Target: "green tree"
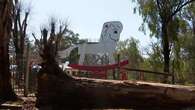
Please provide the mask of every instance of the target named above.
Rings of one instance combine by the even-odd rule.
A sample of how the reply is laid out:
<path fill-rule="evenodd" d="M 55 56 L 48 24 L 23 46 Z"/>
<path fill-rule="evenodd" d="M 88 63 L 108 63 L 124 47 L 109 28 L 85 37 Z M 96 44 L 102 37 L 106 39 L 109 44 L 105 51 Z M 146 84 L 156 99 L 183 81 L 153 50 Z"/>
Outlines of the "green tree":
<path fill-rule="evenodd" d="M 68 29 L 66 33 L 63 35 L 59 45 L 59 50 L 67 49 L 69 47 L 73 44 L 75 44 L 79 42 L 79 36 L 78 38 L 79 34 L 78 33 L 74 33 L 72 30 Z"/>
<path fill-rule="evenodd" d="M 192 66 L 191 70 L 194 71 L 195 71 L 195 52 L 194 50 L 195 46 L 195 42 L 194 44 L 195 40 L 195 3 L 194 3 L 190 5 L 191 6 L 187 8 L 186 11 L 183 12 L 183 14 L 186 19 L 185 19 L 188 24 L 189 29 L 191 29 L 184 35 L 188 36 L 189 40 L 187 41 L 190 41 L 186 43 L 186 48 L 188 52 L 189 56 L 189 60 L 190 58 L 192 62 L 191 61 Z"/>
<path fill-rule="evenodd" d="M 150 45 L 151 50 L 149 51 L 147 51 L 147 56 L 148 58 L 147 59 L 149 63 L 151 66 L 150 68 L 154 71 L 158 71 L 161 72 L 163 67 L 162 66 L 163 62 L 162 49 L 160 45 L 159 46 L 159 42 L 154 43 L 153 41 Z"/>
<path fill-rule="evenodd" d="M 195 0 L 192 0 L 150 0 L 137 0 L 137 8 L 135 8 L 135 10 L 138 9 L 140 14 L 142 15 L 144 22 L 145 23 L 147 24 L 151 32 L 151 36 L 155 36 L 161 40 L 161 44 L 163 49 L 164 67 L 164 72 L 170 73 L 170 67 L 169 69 L 170 63 L 171 42 L 172 43 L 171 41 L 174 40 L 177 32 L 177 20 L 178 13 L 182 11 L 183 8 L 187 6 Z M 172 32 L 172 36 L 171 34 Z"/>
<path fill-rule="evenodd" d="M 163 70 L 163 60 L 162 49 L 160 44 L 158 40 L 157 42 L 151 42 L 147 47 L 143 48 L 143 52 L 145 56 L 143 59 L 143 62 L 141 64 L 141 68 L 147 70 L 158 72 L 162 72 Z M 145 75 L 145 80 L 154 81 L 159 81 L 157 82 L 161 81 L 162 78 L 161 77 L 154 74 L 145 74 L 144 77 Z"/>
<path fill-rule="evenodd" d="M 177 47 L 180 46 L 180 51 L 181 49 L 180 55 L 182 55 L 182 59 L 181 61 L 184 66 L 183 67 L 182 69 L 180 66 L 180 73 L 184 72 L 183 73 L 183 79 L 184 77 L 186 82 L 194 83 L 194 78 L 195 72 L 194 74 L 195 68 L 195 50 L 194 52 L 195 44 L 195 11 L 195 3 L 192 3 L 181 12 L 183 13 L 180 13 L 180 19 L 183 19 L 182 27 L 183 25 L 184 29 L 180 32 L 179 36 L 179 40 L 180 40 Z M 184 39 L 183 42 L 184 40 L 183 44 L 181 41 L 182 41 L 182 39 Z M 181 79 L 180 77 L 179 79 Z"/>
<path fill-rule="evenodd" d="M 138 45 L 139 45 L 139 41 L 134 38 L 130 38 L 132 39 L 128 39 L 124 41 L 120 41 L 117 46 L 117 53 L 120 54 L 120 58 L 123 59 L 128 59 L 129 61 L 128 67 L 129 66 L 131 68 L 138 69 L 140 67 L 140 63 L 141 63 L 143 59 L 140 52 Z M 136 79 L 138 79 L 138 74 L 135 75 Z"/>

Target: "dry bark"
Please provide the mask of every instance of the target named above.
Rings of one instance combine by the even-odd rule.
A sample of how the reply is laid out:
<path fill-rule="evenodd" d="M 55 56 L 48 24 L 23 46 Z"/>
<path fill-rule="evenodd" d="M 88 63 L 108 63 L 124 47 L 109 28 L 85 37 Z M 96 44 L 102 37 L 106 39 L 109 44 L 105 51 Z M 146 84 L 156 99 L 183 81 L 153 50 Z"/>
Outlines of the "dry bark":
<path fill-rule="evenodd" d="M 54 109 L 63 109 L 67 108 L 75 109 L 88 108 L 86 109 L 99 108 L 121 108 L 152 109 L 179 109 L 183 108 L 192 107 L 195 103 L 195 87 L 190 87 L 178 85 L 173 85 L 156 83 L 152 83 L 136 81 L 123 81 L 109 80 L 93 79 L 85 78 L 71 77 L 59 70 L 55 71 L 64 73 L 56 75 L 51 74 L 47 74 L 47 71 L 39 71 L 41 72 L 38 77 L 38 83 L 37 106 L 39 107 L 48 106 Z"/>
<path fill-rule="evenodd" d="M 7 49 L 9 49 L 8 44 L 9 46 L 9 39 L 11 34 L 12 22 L 11 13 L 12 5 L 12 1 L 10 0 L 1 0 L 0 3 L 0 100 L 15 100 L 16 98 L 16 96 L 12 89 L 11 84 L 11 74 L 9 70 L 9 53 L 8 55 L 9 50 Z"/>

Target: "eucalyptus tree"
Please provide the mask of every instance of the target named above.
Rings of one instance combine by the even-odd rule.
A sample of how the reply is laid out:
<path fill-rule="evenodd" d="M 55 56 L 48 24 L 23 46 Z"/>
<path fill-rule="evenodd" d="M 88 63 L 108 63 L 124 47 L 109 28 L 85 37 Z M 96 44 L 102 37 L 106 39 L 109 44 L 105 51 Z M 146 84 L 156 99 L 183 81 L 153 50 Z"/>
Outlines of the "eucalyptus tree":
<path fill-rule="evenodd" d="M 194 47 L 195 49 L 195 42 L 194 44 L 195 40 L 195 3 L 191 4 L 188 8 L 185 9 L 187 10 L 182 13 L 182 17 L 184 17 L 189 31 L 187 31 L 184 35 L 188 37 L 189 41 L 188 39 L 189 42 L 186 43 L 187 48 L 186 46 L 186 48 L 189 53 L 187 54 L 189 54 L 189 58 L 193 60 L 194 63 L 195 61 L 195 52 Z M 195 70 L 194 66 L 193 65 L 193 70 Z"/>
<path fill-rule="evenodd" d="M 185 24 L 186 29 L 185 30 L 180 36 L 185 38 L 186 39 L 183 46 L 182 45 L 182 50 L 184 50 L 183 53 L 185 57 L 185 62 L 187 66 L 187 68 L 185 68 L 187 73 L 190 73 L 186 75 L 188 75 L 188 81 L 190 81 L 194 83 L 194 78 L 195 72 L 194 74 L 195 68 L 195 52 L 194 47 L 195 49 L 195 42 L 194 44 L 195 40 L 195 3 L 193 3 L 191 4 L 187 7 L 185 9 L 180 15 L 181 19 L 183 18 L 183 20 Z"/>
<path fill-rule="evenodd" d="M 161 48 L 159 44 L 159 42 L 151 42 L 151 45 L 150 43 L 148 48 L 151 48 L 149 49 L 144 50 L 146 51 L 146 54 L 148 58 L 146 58 L 149 63 L 151 67 L 149 67 L 153 70 L 151 71 L 157 71 L 161 72 L 163 67 L 162 66 L 163 62 L 163 58 Z"/>
<path fill-rule="evenodd" d="M 137 3 L 136 9 L 135 7 L 134 11 L 138 10 L 140 14 L 143 18 L 143 22 L 142 27 L 143 31 L 146 23 L 151 32 L 150 36 L 156 36 L 161 42 L 163 56 L 164 62 L 164 72 L 170 73 L 170 54 L 173 41 L 176 40 L 177 36 L 178 28 L 179 28 L 178 21 L 178 15 L 183 9 L 184 8 L 188 7 L 191 3 L 195 1 L 195 0 L 138 0 L 136 1 L 134 0 L 132 1 Z"/>
<path fill-rule="evenodd" d="M 128 59 L 129 61 L 129 66 L 131 66 L 133 68 L 139 68 L 139 64 L 142 60 L 141 52 L 140 51 L 138 45 L 139 45 L 139 41 L 134 38 L 132 38 L 122 41 L 120 41 L 117 46 L 117 50 L 120 55 L 121 58 L 124 59 Z"/>
<path fill-rule="evenodd" d="M 119 42 L 117 46 L 117 54 L 120 54 L 120 59 L 128 59 L 129 63 L 128 66 L 131 68 L 137 69 L 140 68 L 140 64 L 142 63 L 143 59 L 143 57 L 142 57 L 138 44 L 139 46 L 139 41 L 136 39 L 132 37 L 132 38 L 124 40 L 125 41 L 119 41 Z M 128 77 L 131 78 L 133 77 L 137 79 L 139 78 L 139 73 L 137 72 L 133 74 L 128 74 Z M 116 54 L 115 56 L 117 56 Z M 131 73 L 133 73 L 132 71 Z"/>

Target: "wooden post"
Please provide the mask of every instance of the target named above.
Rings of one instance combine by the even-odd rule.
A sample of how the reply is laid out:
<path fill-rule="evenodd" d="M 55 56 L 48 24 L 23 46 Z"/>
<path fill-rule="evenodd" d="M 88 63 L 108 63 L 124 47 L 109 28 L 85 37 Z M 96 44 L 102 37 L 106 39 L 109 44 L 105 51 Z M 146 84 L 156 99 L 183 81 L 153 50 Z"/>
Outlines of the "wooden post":
<path fill-rule="evenodd" d="M 118 65 L 117 69 L 118 71 L 117 72 L 118 78 L 116 79 L 120 79 L 120 54 L 117 54 L 117 63 Z"/>
<path fill-rule="evenodd" d="M 144 78 L 144 73 L 143 72 L 139 72 L 139 80 L 142 80 L 143 82 Z"/>
<path fill-rule="evenodd" d="M 116 76 L 116 69 L 113 69 L 113 74 L 112 72 L 113 76 L 113 79 L 116 80 L 117 79 Z"/>
<path fill-rule="evenodd" d="M 29 82 L 29 61 L 30 47 L 30 43 L 28 43 L 27 46 L 26 58 L 26 62 L 25 75 L 24 77 L 25 79 L 24 78 L 25 82 L 24 95 L 26 98 L 28 96 Z"/>
<path fill-rule="evenodd" d="M 175 73 L 173 71 L 172 75 L 173 73 L 172 78 L 172 84 L 175 84 Z"/>
<path fill-rule="evenodd" d="M 172 71 L 172 78 L 171 76 L 172 80 L 172 84 L 175 84 L 175 73 L 174 68 L 175 68 L 174 64 L 175 60 L 173 60 Z"/>

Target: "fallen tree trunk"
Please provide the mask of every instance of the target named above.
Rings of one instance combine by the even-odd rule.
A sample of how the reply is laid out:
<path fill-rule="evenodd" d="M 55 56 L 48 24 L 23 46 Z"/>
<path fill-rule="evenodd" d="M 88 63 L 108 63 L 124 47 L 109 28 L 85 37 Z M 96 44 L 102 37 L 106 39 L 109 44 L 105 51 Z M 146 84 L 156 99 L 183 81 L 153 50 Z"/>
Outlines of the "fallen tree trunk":
<path fill-rule="evenodd" d="M 66 75 L 58 75 L 60 76 L 45 74 L 39 76 L 37 100 L 38 107 L 48 106 L 54 109 L 74 108 L 75 109 L 85 108 L 89 109 L 94 108 L 126 108 L 147 109 L 145 108 L 152 109 L 177 109 L 191 107 L 195 104 L 195 87 L 191 87 L 175 85 L 164 84 L 156 83 L 151 83 L 135 81 L 127 81 L 105 80 L 98 79 L 78 78 L 77 77 L 68 79 L 67 80 Z"/>
<path fill-rule="evenodd" d="M 82 109 L 113 108 L 131 108 L 147 110 L 176 110 L 190 107 L 195 106 L 195 87 L 190 87 L 184 86 L 163 84 L 157 83 L 152 83 L 133 81 L 124 81 L 108 80 L 92 79 L 84 78 L 72 77 L 62 71 L 59 67 L 57 63 L 55 58 L 57 49 L 56 48 L 57 42 L 55 36 L 55 29 L 54 23 L 50 23 L 54 25 L 52 25 L 50 36 L 51 37 L 47 38 L 48 30 L 44 29 L 42 30 L 43 38 L 41 41 L 35 40 L 41 44 L 39 45 L 41 51 L 40 54 L 43 60 L 42 67 L 38 75 L 38 87 L 37 100 L 36 104 L 39 109 L 50 110 Z"/>

